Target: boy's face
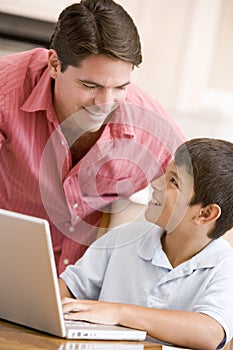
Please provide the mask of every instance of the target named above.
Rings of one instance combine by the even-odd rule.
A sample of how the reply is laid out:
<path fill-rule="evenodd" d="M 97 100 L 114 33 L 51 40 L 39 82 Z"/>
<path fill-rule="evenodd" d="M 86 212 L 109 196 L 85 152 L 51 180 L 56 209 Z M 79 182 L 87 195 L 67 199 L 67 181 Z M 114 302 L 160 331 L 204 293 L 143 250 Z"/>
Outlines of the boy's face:
<path fill-rule="evenodd" d="M 152 182 L 153 193 L 147 209 L 145 213 L 145 216 L 148 221 L 155 223 L 170 232 L 174 230 L 180 223 L 185 221 L 192 217 L 193 213 L 193 207 L 188 206 L 193 195 L 193 178 L 188 173 L 185 166 L 177 167 L 173 161 L 169 166 L 165 174 Z"/>

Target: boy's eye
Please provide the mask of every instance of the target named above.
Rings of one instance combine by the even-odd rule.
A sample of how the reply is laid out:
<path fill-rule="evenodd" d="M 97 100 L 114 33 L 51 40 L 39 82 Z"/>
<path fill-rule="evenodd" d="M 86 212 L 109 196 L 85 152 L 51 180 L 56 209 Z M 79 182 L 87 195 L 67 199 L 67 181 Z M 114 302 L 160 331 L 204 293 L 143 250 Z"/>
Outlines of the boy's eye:
<path fill-rule="evenodd" d="M 176 180 L 174 179 L 176 178 L 172 178 L 171 177 L 170 182 L 176 186 L 178 189 L 178 184 Z"/>

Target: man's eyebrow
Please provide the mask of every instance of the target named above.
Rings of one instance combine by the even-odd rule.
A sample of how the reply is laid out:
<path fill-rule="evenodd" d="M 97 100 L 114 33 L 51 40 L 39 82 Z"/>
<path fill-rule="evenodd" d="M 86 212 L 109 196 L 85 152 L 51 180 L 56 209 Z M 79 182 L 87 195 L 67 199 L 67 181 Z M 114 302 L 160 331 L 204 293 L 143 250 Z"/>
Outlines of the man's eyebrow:
<path fill-rule="evenodd" d="M 85 84 L 94 85 L 98 87 L 100 87 L 104 88 L 104 86 L 100 84 L 99 84 L 96 82 L 89 80 L 85 80 L 79 79 L 80 82 Z M 130 81 L 127 81 L 127 82 L 113 88 L 122 88 L 130 84 Z"/>

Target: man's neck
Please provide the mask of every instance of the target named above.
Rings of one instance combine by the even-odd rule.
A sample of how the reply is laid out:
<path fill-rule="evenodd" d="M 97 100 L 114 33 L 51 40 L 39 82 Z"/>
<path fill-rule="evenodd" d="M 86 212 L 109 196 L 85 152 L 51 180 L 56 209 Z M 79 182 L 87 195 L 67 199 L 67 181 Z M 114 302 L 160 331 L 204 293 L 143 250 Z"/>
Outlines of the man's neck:
<path fill-rule="evenodd" d="M 97 141 L 101 135 L 104 129 L 105 125 L 103 125 L 98 131 L 94 132 L 88 132 L 80 136 L 73 144 L 70 148 L 72 157 L 72 166 L 76 165 L 89 151 Z"/>

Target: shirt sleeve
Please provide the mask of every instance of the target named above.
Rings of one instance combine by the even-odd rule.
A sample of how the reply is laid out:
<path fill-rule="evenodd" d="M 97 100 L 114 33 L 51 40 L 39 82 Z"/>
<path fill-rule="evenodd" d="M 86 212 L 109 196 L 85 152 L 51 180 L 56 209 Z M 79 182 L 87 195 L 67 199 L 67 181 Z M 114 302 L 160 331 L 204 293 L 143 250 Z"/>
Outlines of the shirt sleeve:
<path fill-rule="evenodd" d="M 111 246 L 111 231 L 100 238 L 91 245 L 87 250 L 81 259 L 80 259 L 73 265 L 69 265 L 64 272 L 60 274 L 60 278 L 62 278 L 72 293 L 76 298 L 98 300 L 103 283 L 106 269 L 108 264 L 109 257 L 112 249 L 106 247 Z"/>
<path fill-rule="evenodd" d="M 220 348 L 232 338 L 233 334 L 233 316 L 232 318 L 233 310 L 233 263 L 232 254 L 227 255 L 229 256 L 222 257 L 221 261 L 218 265 L 218 267 L 211 280 L 208 287 L 203 294 L 199 299 L 196 304 L 193 311 L 203 313 L 208 315 L 213 318 L 220 323 L 224 330 L 226 336 L 224 340 L 219 347 Z"/>
<path fill-rule="evenodd" d="M 4 122 L 4 117 L 3 119 L 4 115 L 3 111 L 4 101 L 4 96 L 2 93 L 0 96 L 0 150 L 2 147 L 3 143 L 4 143 L 6 138 L 4 130 L 5 129 Z"/>

